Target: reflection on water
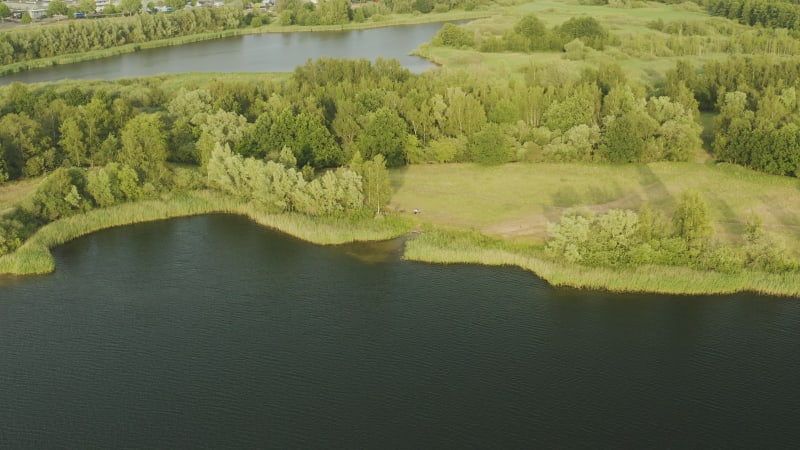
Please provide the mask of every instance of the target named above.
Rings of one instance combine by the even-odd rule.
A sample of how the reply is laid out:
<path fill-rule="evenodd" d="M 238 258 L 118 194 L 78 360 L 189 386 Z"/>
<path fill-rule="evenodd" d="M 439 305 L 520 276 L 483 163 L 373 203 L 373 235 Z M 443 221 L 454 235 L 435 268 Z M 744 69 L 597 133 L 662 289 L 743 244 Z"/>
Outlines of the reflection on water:
<path fill-rule="evenodd" d="M 359 242 L 342 245 L 340 247 L 347 255 L 365 263 L 383 263 L 398 260 L 402 254 L 406 238 L 402 237 L 396 239 L 373 242 Z"/>
<path fill-rule="evenodd" d="M 422 57 L 410 56 L 410 52 L 429 40 L 442 27 L 441 23 L 425 24 L 372 29 L 331 32 L 268 33 L 255 35 L 240 36 L 148 50 L 96 60 L 32 70 L 0 77 L 0 86 L 16 81 L 29 82 L 57 81 L 64 79 L 111 79 L 146 76 L 169 73 L 205 72 L 292 72 L 296 66 L 305 64 L 307 60 L 324 57 L 370 59 L 398 59 L 402 65 L 414 72 L 421 72 L 434 66 Z"/>

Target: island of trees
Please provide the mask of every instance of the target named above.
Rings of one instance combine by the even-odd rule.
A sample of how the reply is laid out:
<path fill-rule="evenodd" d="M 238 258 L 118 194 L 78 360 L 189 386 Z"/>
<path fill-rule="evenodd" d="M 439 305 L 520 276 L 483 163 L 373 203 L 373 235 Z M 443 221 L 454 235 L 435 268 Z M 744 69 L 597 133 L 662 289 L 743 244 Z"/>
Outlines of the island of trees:
<path fill-rule="evenodd" d="M 121 81 L 28 85 L 17 83 L 0 89 L 0 181 L 7 186 L 36 186 L 0 219 L 0 269 L 35 272 L 36 264 L 13 259 L 49 223 L 138 202 L 173 201 L 203 192 L 210 211 L 237 210 L 219 204 L 229 201 L 266 214 L 308 218 L 329 223 L 367 223 L 384 228 L 383 236 L 404 233 L 413 227 L 425 231 L 408 243 L 407 256 L 432 261 L 462 261 L 519 265 L 533 270 L 557 284 L 666 292 L 725 292 L 747 290 L 800 296 L 800 240 L 784 211 L 779 224 L 756 206 L 743 211 L 692 177 L 736 177 L 724 190 L 744 183 L 742 202 L 790 194 L 800 170 L 800 134 L 797 90 L 800 70 L 795 54 L 800 41 L 786 21 L 796 9 L 793 2 L 722 1 L 649 3 L 613 1 L 543 2 L 504 6 L 452 4 L 451 8 L 490 8 L 491 17 L 460 25 L 448 24 L 420 52 L 444 67 L 414 75 L 394 61 L 318 59 L 286 75 L 215 78 L 155 77 Z M 537 233 L 511 232 L 532 228 L 526 221 L 503 220 L 507 211 L 475 211 L 478 201 L 437 203 L 415 188 L 431 182 L 430 192 L 472 189 L 476 179 L 491 174 L 509 181 L 496 183 L 510 201 L 536 176 L 553 183 L 542 172 L 558 173 L 562 180 L 576 173 L 593 173 L 595 184 L 581 192 L 586 180 L 563 186 L 548 200 L 535 203 L 550 224 Z M 96 44 L 100 48 L 183 33 L 240 26 L 245 16 L 240 8 L 130 16 L 108 25 L 117 39 Z M 273 21 L 303 25 L 368 20 L 374 5 L 357 9 L 333 1 L 316 5 L 282 2 Z M 0 34 L 0 50 L 6 42 L 8 63 L 77 51 L 40 44 L 75 24 Z M 385 14 L 445 10 L 438 2 L 382 3 Z M 461 208 L 452 214 L 426 217 L 427 201 L 433 209 Z M 21 52 L 15 41 L 27 33 L 30 51 Z M 630 182 L 631 172 L 645 180 L 639 187 Z M 101 20 L 80 25 L 100 31 Z M 544 192 L 551 186 L 534 183 L 533 192 Z M 638 10 L 653 11 L 651 18 L 629 13 Z M 487 182 L 482 193 L 493 196 L 491 182 Z M 754 6 L 783 3 L 782 9 Z M 418 217 L 408 211 L 424 205 Z"/>

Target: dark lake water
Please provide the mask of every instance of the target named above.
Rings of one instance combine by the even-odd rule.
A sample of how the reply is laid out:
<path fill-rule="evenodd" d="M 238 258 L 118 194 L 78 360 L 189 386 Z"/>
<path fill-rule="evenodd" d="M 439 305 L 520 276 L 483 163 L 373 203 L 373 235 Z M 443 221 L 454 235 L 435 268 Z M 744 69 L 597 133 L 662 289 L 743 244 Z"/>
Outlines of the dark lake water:
<path fill-rule="evenodd" d="M 204 216 L 138 225 L 99 232 L 56 248 L 57 270 L 53 275 L 21 279 L 0 279 L 0 447 L 12 449 L 91 448 L 656 448 L 796 448 L 800 432 L 800 301 L 752 296 L 686 297 L 611 294 L 552 288 L 523 270 L 462 265 L 440 266 L 398 260 L 399 243 L 324 247 L 304 243 L 232 216 Z"/>
<path fill-rule="evenodd" d="M 309 59 L 324 57 L 378 59 L 398 59 L 402 65 L 414 72 L 421 72 L 433 66 L 427 59 L 407 54 L 429 40 L 442 27 L 442 23 L 425 24 L 371 29 L 330 32 L 271 33 L 243 36 L 200 42 L 178 46 L 153 49 L 96 60 L 32 70 L 0 77 L 0 85 L 18 81 L 27 83 L 73 79 L 111 79 L 146 76 L 168 73 L 205 72 L 289 72 Z"/>

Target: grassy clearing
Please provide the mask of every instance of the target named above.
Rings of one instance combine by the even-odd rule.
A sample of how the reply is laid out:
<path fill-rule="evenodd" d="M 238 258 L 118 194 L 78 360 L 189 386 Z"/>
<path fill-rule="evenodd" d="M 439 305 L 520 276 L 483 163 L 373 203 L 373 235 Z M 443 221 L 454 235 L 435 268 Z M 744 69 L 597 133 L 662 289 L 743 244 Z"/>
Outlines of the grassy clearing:
<path fill-rule="evenodd" d="M 114 206 L 109 208 L 93 210 L 87 213 L 56 221 L 42 228 L 14 253 L 0 257 L 0 274 L 22 275 L 48 273 L 56 268 L 49 249 L 74 239 L 102 229 L 137 223 L 187 216 L 216 213 L 226 213 L 243 215 L 262 225 L 276 229 L 301 239 L 318 244 L 339 244 L 357 241 L 386 240 L 405 234 L 410 228 L 411 223 L 407 218 L 387 217 L 380 220 L 361 220 L 341 218 L 312 218 L 297 214 L 269 214 L 250 204 L 237 201 L 218 193 L 209 191 L 167 195 L 161 200 L 151 200 Z"/>
<path fill-rule="evenodd" d="M 693 56 L 656 56 L 645 52 L 634 57 L 625 49 L 629 41 L 640 38 L 654 46 L 663 46 L 670 35 L 649 28 L 648 23 L 660 20 L 666 23 L 678 21 L 685 22 L 724 23 L 728 27 L 744 32 L 750 28 L 719 17 L 712 17 L 700 7 L 689 3 L 672 5 L 652 2 L 643 2 L 634 8 L 616 8 L 603 5 L 583 5 L 576 1 L 560 0 L 540 0 L 506 8 L 494 8 L 492 16 L 472 21 L 463 27 L 478 36 L 489 35 L 500 36 L 512 27 L 524 14 L 533 13 L 550 28 L 561 24 L 570 18 L 584 15 L 593 17 L 621 40 L 621 46 L 607 46 L 604 52 L 590 51 L 585 60 L 577 61 L 564 60 L 562 53 L 555 52 L 522 54 L 518 53 L 486 54 L 471 50 L 462 50 L 424 45 L 415 52 L 449 69 L 489 71 L 491 77 L 502 79 L 504 73 L 516 73 L 533 64 L 551 65 L 560 64 L 577 76 L 583 67 L 594 67 L 601 62 L 614 62 L 620 65 L 631 80 L 638 80 L 648 86 L 657 86 L 664 82 L 664 73 L 673 68 L 678 59 L 690 60 L 697 68 L 711 60 L 729 58 L 729 54 L 706 50 Z M 729 37 L 718 34 L 709 26 L 707 30 L 709 34 L 703 39 L 728 41 Z"/>
<path fill-rule="evenodd" d="M 27 179 L 22 181 L 8 183 L 0 185 L 0 217 L 12 210 L 14 205 L 28 196 L 35 190 L 42 178 Z"/>
<path fill-rule="evenodd" d="M 569 208 L 583 209 L 599 213 L 614 208 L 637 209 L 644 203 L 671 213 L 678 195 L 688 189 L 696 189 L 706 197 L 715 230 L 720 239 L 734 241 L 741 235 L 748 214 L 754 212 L 762 218 L 765 230 L 781 238 L 795 255 L 800 255 L 800 184 L 797 179 L 766 175 L 728 164 L 656 163 L 634 165 L 573 164 L 514 164 L 492 167 L 460 164 L 411 166 L 391 173 L 395 193 L 391 206 L 400 211 L 423 210 L 416 219 L 437 225 L 471 229 L 519 242 L 541 243 L 545 240 L 547 223 L 556 221 Z"/>

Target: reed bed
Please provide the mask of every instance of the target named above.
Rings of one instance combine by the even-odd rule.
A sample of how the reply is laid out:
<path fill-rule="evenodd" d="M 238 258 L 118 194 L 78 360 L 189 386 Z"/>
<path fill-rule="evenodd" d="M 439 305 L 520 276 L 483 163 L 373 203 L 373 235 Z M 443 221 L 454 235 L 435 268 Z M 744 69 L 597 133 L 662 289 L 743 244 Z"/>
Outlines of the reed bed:
<path fill-rule="evenodd" d="M 541 249 L 531 245 L 523 246 L 488 237 L 473 231 L 445 230 L 439 229 L 424 232 L 406 243 L 404 259 L 440 264 L 467 263 L 495 266 L 515 266 L 532 272 L 554 286 L 566 286 L 583 289 L 604 290 L 614 292 L 645 292 L 678 295 L 704 295 L 746 292 L 777 296 L 800 297 L 800 273 L 775 274 L 749 271 L 735 274 L 727 274 L 684 267 L 662 266 L 645 266 L 621 270 L 587 267 L 574 264 L 563 264 L 544 258 L 541 253 Z"/>
<path fill-rule="evenodd" d="M 41 228 L 16 251 L 0 258 L 0 274 L 27 275 L 49 273 L 55 270 L 55 263 L 49 250 L 68 241 L 99 230 L 125 225 L 173 218 L 206 214 L 225 213 L 245 216 L 257 223 L 313 243 L 330 245 L 358 241 L 386 240 L 406 234 L 411 226 L 410 221 L 396 217 L 383 217 L 378 219 L 362 218 L 314 218 L 297 214 L 271 214 L 250 203 L 241 202 L 216 192 L 208 191 L 196 191 L 187 193 L 171 194 L 157 200 L 148 200 L 99 209 L 53 222 Z"/>

